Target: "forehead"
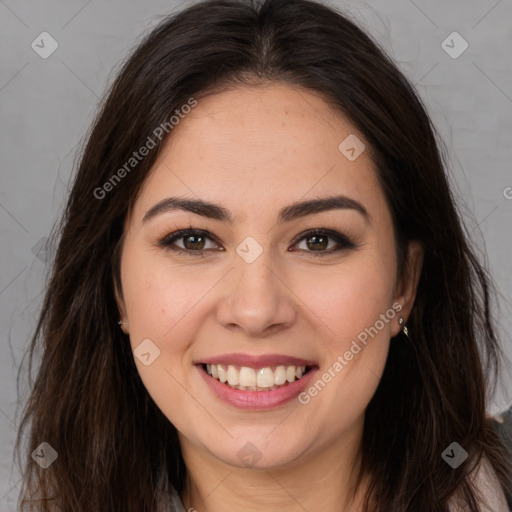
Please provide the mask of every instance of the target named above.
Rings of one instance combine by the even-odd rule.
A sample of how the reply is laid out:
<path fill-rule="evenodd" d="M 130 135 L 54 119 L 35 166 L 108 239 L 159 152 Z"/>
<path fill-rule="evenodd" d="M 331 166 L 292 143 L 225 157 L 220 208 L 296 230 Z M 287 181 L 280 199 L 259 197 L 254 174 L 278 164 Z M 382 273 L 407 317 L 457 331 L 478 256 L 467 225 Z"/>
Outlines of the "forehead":
<path fill-rule="evenodd" d="M 347 144 L 340 146 L 346 139 L 352 147 L 354 139 L 366 144 L 363 137 L 351 123 L 318 95 L 304 89 L 284 84 L 269 84 L 254 86 L 242 86 L 202 98 L 194 108 L 175 125 L 160 156 L 146 180 L 134 212 L 136 216 L 142 216 L 151 205 L 169 195 L 197 196 L 202 199 L 228 205 L 240 221 L 263 211 L 274 210 L 298 200 L 337 194 L 344 194 L 367 204 L 368 209 L 378 210 L 386 206 L 369 153 L 366 149 L 354 161 L 346 157 Z"/>

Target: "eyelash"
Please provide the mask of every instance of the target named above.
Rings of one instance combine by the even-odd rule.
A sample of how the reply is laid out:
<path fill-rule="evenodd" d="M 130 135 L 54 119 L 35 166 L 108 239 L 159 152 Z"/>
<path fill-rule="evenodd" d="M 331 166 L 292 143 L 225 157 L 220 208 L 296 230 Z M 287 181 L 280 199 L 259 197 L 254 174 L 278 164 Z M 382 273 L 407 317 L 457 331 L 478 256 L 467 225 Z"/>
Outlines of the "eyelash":
<path fill-rule="evenodd" d="M 351 240 L 344 235 L 331 230 L 316 228 L 301 234 L 299 238 L 295 240 L 294 245 L 309 237 L 316 236 L 324 236 L 333 239 L 338 245 L 338 248 L 320 251 L 315 251 L 301 250 L 311 254 L 312 257 L 319 257 L 338 252 L 344 249 L 352 249 L 358 247 Z M 176 231 L 167 235 L 158 241 L 158 245 L 163 248 L 195 257 L 204 257 L 204 253 L 210 249 L 194 251 L 173 246 L 173 243 L 177 240 L 185 238 L 190 235 L 203 236 L 212 240 L 217 243 L 214 237 L 209 236 L 209 232 L 204 230 L 190 228 Z M 343 247 L 339 247 L 340 243 Z"/>

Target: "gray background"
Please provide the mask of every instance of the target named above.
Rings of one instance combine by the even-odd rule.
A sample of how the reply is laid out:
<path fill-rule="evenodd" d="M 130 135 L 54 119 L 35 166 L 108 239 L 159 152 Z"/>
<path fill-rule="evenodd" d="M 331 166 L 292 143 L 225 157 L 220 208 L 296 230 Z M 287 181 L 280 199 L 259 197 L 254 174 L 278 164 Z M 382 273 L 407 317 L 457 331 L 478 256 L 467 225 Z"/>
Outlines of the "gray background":
<path fill-rule="evenodd" d="M 44 249 L 44 241 L 61 212 L 74 163 L 75 152 L 92 120 L 100 97 L 113 79 L 121 61 L 140 38 L 165 15 L 192 3 L 160 0 L 144 1 L 52 0 L 45 2 L 21 0 L 0 0 L 0 47 L 2 63 L 0 73 L 0 169 L 0 315 L 2 356 L 0 362 L 0 511 L 14 511 L 20 477 L 11 459 L 20 409 L 16 381 L 16 373 L 35 323 L 41 303 L 48 256 Z M 512 2 L 508 0 L 430 0 L 426 2 L 404 0 L 338 1 L 330 3 L 347 11 L 380 42 L 398 63 L 402 71 L 416 86 L 449 150 L 451 180 L 474 243 L 488 254 L 488 264 L 500 291 L 500 310 L 496 312 L 504 347 L 511 359 L 512 269 L 510 227 L 512 208 L 512 104 Z M 512 378 L 506 372 L 490 411 L 496 414 L 512 404 Z M 58 42 L 58 50 L 44 60 L 30 46 L 45 30 Z M 451 58 L 441 44 L 454 30 L 469 43 L 468 49 L 457 58 Z M 448 39 L 447 44 L 459 50 L 461 41 Z M 21 398 L 26 395 L 26 385 L 20 389 Z"/>

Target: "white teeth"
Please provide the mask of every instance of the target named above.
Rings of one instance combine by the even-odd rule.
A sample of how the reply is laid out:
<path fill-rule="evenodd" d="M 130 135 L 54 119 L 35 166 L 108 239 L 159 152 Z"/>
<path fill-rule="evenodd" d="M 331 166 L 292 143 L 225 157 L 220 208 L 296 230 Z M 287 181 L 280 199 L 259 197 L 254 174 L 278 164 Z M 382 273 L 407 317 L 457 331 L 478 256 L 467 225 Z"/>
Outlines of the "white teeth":
<path fill-rule="evenodd" d="M 229 364 L 227 373 L 228 381 L 229 385 L 232 386 L 239 385 L 239 373 L 234 366 L 230 365 Z"/>
<path fill-rule="evenodd" d="M 223 383 L 227 382 L 228 378 L 227 375 L 227 371 L 220 365 L 216 365 L 217 367 L 218 375 L 218 379 Z"/>
<path fill-rule="evenodd" d="M 286 367 L 284 366 L 277 366 L 275 372 L 275 379 L 274 381 L 276 385 L 283 385 L 286 381 Z"/>
<path fill-rule="evenodd" d="M 245 387 L 253 387 L 257 385 L 257 380 L 256 373 L 254 369 L 249 367 L 241 367 L 239 374 L 239 385 Z"/>
<path fill-rule="evenodd" d="M 286 378 L 288 382 L 293 382 L 295 379 L 295 375 L 296 371 L 295 366 L 288 366 L 286 369 Z"/>
<path fill-rule="evenodd" d="M 267 367 L 259 370 L 257 376 L 257 386 L 260 387 L 271 388 L 274 384 L 274 374 L 271 369 L 271 368 Z"/>
<path fill-rule="evenodd" d="M 250 391 L 268 391 L 299 379 L 306 373 L 306 366 L 291 366 L 280 365 L 276 367 L 274 371 L 271 367 L 265 367 L 257 369 L 250 367 L 237 367 L 233 365 L 206 364 L 206 372 L 214 378 L 222 383 L 226 383 L 233 388 Z"/>

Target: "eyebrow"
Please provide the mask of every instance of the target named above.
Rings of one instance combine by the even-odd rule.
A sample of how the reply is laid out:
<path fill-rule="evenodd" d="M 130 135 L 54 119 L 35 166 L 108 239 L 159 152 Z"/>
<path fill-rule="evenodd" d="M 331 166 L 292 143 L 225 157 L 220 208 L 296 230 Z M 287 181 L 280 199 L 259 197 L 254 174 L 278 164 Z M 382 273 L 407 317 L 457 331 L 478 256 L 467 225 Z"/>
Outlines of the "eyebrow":
<path fill-rule="evenodd" d="M 370 215 L 364 206 L 356 200 L 343 195 L 336 196 L 320 198 L 295 203 L 281 209 L 278 214 L 278 224 L 291 221 L 312 214 L 335 209 L 343 209 L 354 210 L 360 213 L 368 224 L 372 224 Z M 226 209 L 213 203 L 196 199 L 189 199 L 177 197 L 169 197 L 162 200 L 150 208 L 145 214 L 142 221 L 143 224 L 156 216 L 174 210 L 182 210 L 191 212 L 204 217 L 233 224 L 235 219 L 231 213 Z"/>

